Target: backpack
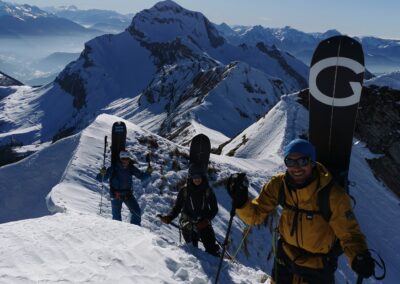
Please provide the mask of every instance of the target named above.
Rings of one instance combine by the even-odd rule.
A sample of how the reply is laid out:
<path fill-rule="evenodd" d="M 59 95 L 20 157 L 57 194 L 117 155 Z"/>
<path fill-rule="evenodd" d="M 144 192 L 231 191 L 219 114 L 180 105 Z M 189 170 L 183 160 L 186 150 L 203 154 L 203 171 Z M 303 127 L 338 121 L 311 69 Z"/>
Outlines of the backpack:
<path fill-rule="evenodd" d="M 329 198 L 331 189 L 336 182 L 332 179 L 331 181 L 318 192 L 317 203 L 319 210 L 315 211 L 311 210 L 300 209 L 286 203 L 286 200 L 284 188 L 284 183 L 282 180 L 278 195 L 278 204 L 282 206 L 282 208 L 286 208 L 290 209 L 294 211 L 298 211 L 306 214 L 307 218 L 311 218 L 315 214 L 323 215 L 322 216 L 327 223 L 329 223 L 332 213 L 330 206 L 330 202 Z"/>

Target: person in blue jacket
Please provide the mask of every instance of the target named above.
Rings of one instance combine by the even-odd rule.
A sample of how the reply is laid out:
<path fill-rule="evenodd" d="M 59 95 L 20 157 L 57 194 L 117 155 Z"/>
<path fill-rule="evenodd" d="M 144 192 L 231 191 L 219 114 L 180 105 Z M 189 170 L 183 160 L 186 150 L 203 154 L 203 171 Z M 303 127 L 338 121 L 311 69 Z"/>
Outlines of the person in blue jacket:
<path fill-rule="evenodd" d="M 147 172 L 143 172 L 134 166 L 132 161 L 128 152 L 123 150 L 119 154 L 120 159 L 114 166 L 110 166 L 107 170 L 104 166 L 97 177 L 100 180 L 103 175 L 105 180 L 110 179 L 110 191 L 112 211 L 112 219 L 121 221 L 121 211 L 123 202 L 127 206 L 131 214 L 130 224 L 141 225 L 141 211 L 139 205 L 132 192 L 132 176 L 134 176 L 141 180 L 147 179 L 151 175 Z"/>

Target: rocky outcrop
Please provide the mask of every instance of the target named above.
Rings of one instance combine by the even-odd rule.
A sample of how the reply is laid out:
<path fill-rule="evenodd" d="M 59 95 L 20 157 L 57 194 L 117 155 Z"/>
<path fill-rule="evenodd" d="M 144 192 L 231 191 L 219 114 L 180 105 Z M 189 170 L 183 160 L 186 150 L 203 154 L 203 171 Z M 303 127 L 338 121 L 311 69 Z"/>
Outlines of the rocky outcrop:
<path fill-rule="evenodd" d="M 20 86 L 25 85 L 19 81 L 0 71 L 0 86 L 6 87 L 11 86 Z"/>
<path fill-rule="evenodd" d="M 282 55 L 282 52 L 278 50 L 275 46 L 269 47 L 264 44 L 264 43 L 260 42 L 255 46 L 262 52 L 277 60 L 282 67 L 287 73 L 289 75 L 295 79 L 298 83 L 300 87 L 300 88 L 304 88 L 309 85 L 308 84 L 305 78 L 289 65 L 285 59 Z"/>
<path fill-rule="evenodd" d="M 206 17 L 203 17 L 205 26 L 210 43 L 211 43 L 212 47 L 216 48 L 224 44 L 225 43 L 225 39 L 219 35 L 217 30 L 216 29 L 209 21 Z"/>
<path fill-rule="evenodd" d="M 86 93 L 84 81 L 80 76 L 79 73 L 71 73 L 63 71 L 55 80 L 55 83 L 58 83 L 63 90 L 73 96 L 73 107 L 79 110 L 86 106 Z"/>
<path fill-rule="evenodd" d="M 390 89 L 383 87 L 381 88 L 372 86 L 368 88 L 364 88 L 360 103 L 360 108 L 358 114 L 358 122 L 356 126 L 356 137 L 367 143 L 368 148 L 373 152 L 379 154 L 384 154 L 379 158 L 369 160 L 369 164 L 379 178 L 400 197 L 400 180 L 399 176 L 400 170 L 400 91 Z"/>

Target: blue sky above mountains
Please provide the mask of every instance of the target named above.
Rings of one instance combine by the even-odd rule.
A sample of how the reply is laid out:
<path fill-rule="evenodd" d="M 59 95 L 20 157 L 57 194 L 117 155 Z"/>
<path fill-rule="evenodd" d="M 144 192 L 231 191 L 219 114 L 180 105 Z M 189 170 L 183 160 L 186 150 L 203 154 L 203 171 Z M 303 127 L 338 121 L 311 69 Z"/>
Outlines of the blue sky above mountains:
<path fill-rule="evenodd" d="M 369 35 L 385 38 L 400 39 L 398 10 L 400 12 L 400 1 L 394 0 L 377 1 L 373 0 L 354 0 L 350 1 L 342 0 L 331 1 L 327 0 L 251 0 L 247 1 L 239 0 L 204 0 L 200 1 L 188 0 L 174 0 L 179 4 L 188 9 L 202 12 L 212 21 L 216 23 L 225 22 L 229 24 L 252 25 L 258 24 L 268 27 L 279 27 L 288 26 L 307 32 L 321 32 L 331 29 L 337 29 L 343 33 L 356 36 L 364 36 Z M 74 5 L 81 9 L 90 9 L 94 8 L 115 10 L 121 13 L 135 13 L 150 7 L 159 1 L 155 0 L 70 0 L 11 0 L 16 3 L 24 3 L 41 7 L 48 6 Z"/>

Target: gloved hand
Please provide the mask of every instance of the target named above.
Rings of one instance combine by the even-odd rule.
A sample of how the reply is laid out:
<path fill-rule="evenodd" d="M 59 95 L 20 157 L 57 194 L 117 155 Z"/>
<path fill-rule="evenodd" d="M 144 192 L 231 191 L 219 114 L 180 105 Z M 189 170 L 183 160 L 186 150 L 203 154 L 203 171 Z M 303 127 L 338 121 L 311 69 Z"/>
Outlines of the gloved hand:
<path fill-rule="evenodd" d="M 151 165 L 149 165 L 146 170 L 146 174 L 147 173 L 150 175 L 153 171 L 153 169 Z"/>
<path fill-rule="evenodd" d="M 107 171 L 106 168 L 107 167 L 103 167 L 101 168 L 99 173 L 101 174 L 99 175 L 105 176 Z"/>
<path fill-rule="evenodd" d="M 364 278 L 368 278 L 374 274 L 375 266 L 374 260 L 373 259 L 368 251 L 365 252 L 360 254 L 359 254 L 353 259 L 352 264 L 352 269 L 359 275 Z"/>
<path fill-rule="evenodd" d="M 159 217 L 162 223 L 166 224 L 170 224 L 172 221 L 172 217 L 168 215 L 161 215 L 157 216 Z"/>
<path fill-rule="evenodd" d="M 200 231 L 206 228 L 210 223 L 211 222 L 207 219 L 203 219 L 196 224 L 198 232 L 199 231 Z"/>
<path fill-rule="evenodd" d="M 232 199 L 233 205 L 236 208 L 241 208 L 244 206 L 248 199 L 248 180 L 245 173 L 235 173 L 237 174 L 232 174 L 229 178 L 227 186 L 227 190 Z"/>

